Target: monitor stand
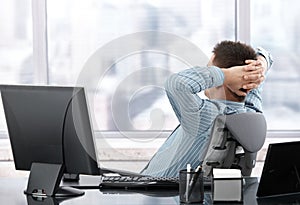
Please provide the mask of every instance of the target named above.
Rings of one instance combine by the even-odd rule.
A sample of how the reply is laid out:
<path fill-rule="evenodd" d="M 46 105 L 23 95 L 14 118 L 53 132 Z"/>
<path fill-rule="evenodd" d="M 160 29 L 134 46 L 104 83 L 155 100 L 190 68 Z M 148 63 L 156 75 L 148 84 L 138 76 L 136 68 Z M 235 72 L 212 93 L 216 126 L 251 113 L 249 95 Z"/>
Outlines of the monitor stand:
<path fill-rule="evenodd" d="M 52 197 L 40 198 L 38 197 L 36 198 L 31 195 L 27 195 L 27 204 L 30 205 L 42 205 L 40 204 L 47 205 L 57 205 L 60 203 L 56 200 L 57 199 Z"/>
<path fill-rule="evenodd" d="M 35 197 L 76 197 L 84 195 L 84 191 L 69 187 L 61 187 L 59 186 L 64 173 L 64 165 L 60 164 L 37 163 L 32 163 L 27 188 L 24 192 L 25 194 L 34 196 Z"/>
<path fill-rule="evenodd" d="M 27 200 L 27 205 L 58 205 L 65 201 L 66 200 L 72 199 L 73 198 L 69 198 L 63 197 L 65 198 L 48 197 L 35 197 L 31 195 L 28 195 L 26 196 Z"/>

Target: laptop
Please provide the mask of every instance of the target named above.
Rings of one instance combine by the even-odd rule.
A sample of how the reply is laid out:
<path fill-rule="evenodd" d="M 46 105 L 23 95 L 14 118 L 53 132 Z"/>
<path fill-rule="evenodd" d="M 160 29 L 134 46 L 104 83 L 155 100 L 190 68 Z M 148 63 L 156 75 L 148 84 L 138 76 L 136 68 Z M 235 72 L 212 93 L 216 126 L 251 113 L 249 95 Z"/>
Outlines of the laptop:
<path fill-rule="evenodd" d="M 256 196 L 259 198 L 278 196 L 294 194 L 300 194 L 300 141 L 296 141 L 294 142 L 289 142 L 270 144 L 269 145 L 263 169 L 258 188 Z"/>

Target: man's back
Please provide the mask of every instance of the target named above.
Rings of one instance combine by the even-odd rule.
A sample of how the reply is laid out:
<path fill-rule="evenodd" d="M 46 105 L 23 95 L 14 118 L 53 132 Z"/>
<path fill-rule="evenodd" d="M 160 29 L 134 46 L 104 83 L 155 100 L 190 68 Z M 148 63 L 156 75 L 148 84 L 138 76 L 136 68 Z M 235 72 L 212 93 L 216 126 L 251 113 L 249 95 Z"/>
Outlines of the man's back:
<path fill-rule="evenodd" d="M 261 111 L 261 88 L 251 90 L 244 101 L 240 101 L 240 97 L 234 92 L 240 92 L 240 85 L 234 86 L 237 83 L 245 82 L 237 78 L 243 73 L 243 67 L 234 67 L 226 69 L 221 69 L 212 65 L 211 67 L 194 67 L 172 75 L 167 80 L 165 86 L 167 95 L 171 105 L 180 123 L 180 125 L 168 138 L 159 149 L 142 172 L 144 174 L 155 176 L 178 176 L 179 170 L 185 169 L 187 164 L 191 164 L 193 168 L 197 166 L 203 161 L 203 154 L 209 140 L 213 123 L 215 119 L 218 115 L 228 115 L 237 113 Z M 230 48 L 237 46 L 237 53 L 239 53 L 239 49 L 250 49 L 249 53 L 253 56 L 252 48 L 248 46 L 244 48 L 244 44 L 232 42 L 226 42 L 220 44 L 218 48 L 229 45 Z M 261 65 L 254 61 L 250 61 L 251 66 L 250 70 L 253 78 L 259 82 L 260 75 L 256 75 L 261 71 L 256 70 L 256 65 Z M 270 68 L 272 61 L 268 58 L 267 52 L 263 50 L 263 52 L 258 50 L 258 54 L 264 56 Z M 202 99 L 196 94 L 204 90 L 210 99 Z M 247 58 L 248 52 L 244 51 L 245 55 L 243 58 Z M 257 82 L 251 82 L 253 87 Z M 225 49 L 225 54 L 229 49 Z"/>
<path fill-rule="evenodd" d="M 243 103 L 223 100 L 213 100 L 203 99 L 185 92 L 178 92 L 182 84 L 183 83 L 188 86 L 195 85 L 195 87 L 188 87 L 193 89 L 200 86 L 192 83 L 190 84 L 186 82 L 179 83 L 177 78 L 170 77 L 167 82 L 166 91 L 171 103 L 177 116 L 180 118 L 181 125 L 169 137 L 156 153 L 142 173 L 154 176 L 178 176 L 178 170 L 185 168 L 187 163 L 191 163 L 192 167 L 197 167 L 203 159 L 203 152 L 208 142 L 213 122 L 218 115 L 223 114 L 231 114 L 247 112 L 247 110 Z M 202 83 L 201 87 L 205 87 L 207 84 L 216 83 L 216 84 L 223 83 L 217 81 L 209 82 L 203 78 L 210 79 L 218 79 L 218 72 L 218 68 L 214 67 L 209 68 L 205 67 L 198 67 L 191 70 L 184 71 L 175 75 L 180 77 L 184 76 L 184 80 L 196 78 L 195 80 Z M 188 97 L 195 98 L 194 105 L 191 104 L 191 100 L 187 100 Z M 183 100 L 180 104 L 183 108 L 176 106 L 179 104 L 172 103 L 180 101 Z M 206 73 L 210 73 L 202 76 L 198 73 Z M 175 95 L 170 95 L 174 92 L 178 93 Z"/>

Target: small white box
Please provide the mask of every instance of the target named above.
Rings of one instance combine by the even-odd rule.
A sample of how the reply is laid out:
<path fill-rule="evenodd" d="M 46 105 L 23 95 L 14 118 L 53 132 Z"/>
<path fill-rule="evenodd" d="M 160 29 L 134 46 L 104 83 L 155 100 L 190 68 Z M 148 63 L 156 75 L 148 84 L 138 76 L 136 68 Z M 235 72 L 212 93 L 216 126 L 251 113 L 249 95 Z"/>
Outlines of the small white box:
<path fill-rule="evenodd" d="M 237 169 L 222 169 L 214 168 L 213 171 L 213 181 L 212 194 L 213 200 L 214 202 L 223 201 L 231 201 L 242 202 L 243 200 L 243 179 L 241 174 L 241 170 Z"/>

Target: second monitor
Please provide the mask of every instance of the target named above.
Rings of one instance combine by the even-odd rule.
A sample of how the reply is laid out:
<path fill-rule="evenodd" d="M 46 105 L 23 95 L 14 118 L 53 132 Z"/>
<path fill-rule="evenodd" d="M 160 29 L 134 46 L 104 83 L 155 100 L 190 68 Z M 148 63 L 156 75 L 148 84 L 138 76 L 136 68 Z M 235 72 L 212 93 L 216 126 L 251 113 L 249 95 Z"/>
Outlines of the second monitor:
<path fill-rule="evenodd" d="M 53 196 L 66 197 L 82 195 L 84 192 L 67 187 L 59 187 L 62 177 L 64 173 L 77 174 L 99 175 L 100 171 L 97 164 L 96 154 L 93 133 L 91 125 L 84 88 L 78 87 L 32 86 L 13 85 L 1 85 L 1 93 L 6 120 L 14 158 L 15 166 L 17 170 L 31 170 L 27 187 L 26 194 L 41 196 Z"/>

